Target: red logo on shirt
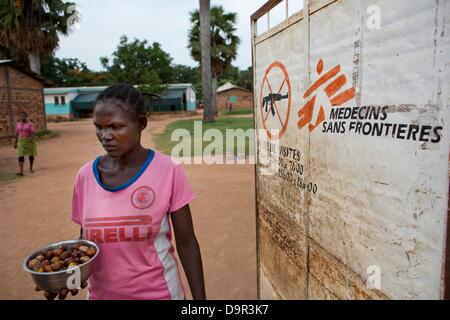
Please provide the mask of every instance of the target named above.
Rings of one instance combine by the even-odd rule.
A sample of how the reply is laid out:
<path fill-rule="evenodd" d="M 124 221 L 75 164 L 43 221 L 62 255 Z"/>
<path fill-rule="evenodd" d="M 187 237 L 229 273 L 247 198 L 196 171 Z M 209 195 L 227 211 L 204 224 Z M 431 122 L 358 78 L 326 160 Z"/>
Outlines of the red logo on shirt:
<path fill-rule="evenodd" d="M 110 217 L 86 218 L 84 226 L 85 230 L 84 234 L 86 240 L 90 240 L 99 243 L 125 242 L 136 241 L 145 241 L 150 239 L 152 235 L 152 220 L 151 216 L 122 216 L 118 217 Z"/>
<path fill-rule="evenodd" d="M 138 188 L 137 188 L 132 194 L 130 199 L 133 206 L 138 209 L 145 209 L 151 206 L 153 203 L 155 199 L 155 194 L 151 187 L 146 186 L 142 186 Z"/>

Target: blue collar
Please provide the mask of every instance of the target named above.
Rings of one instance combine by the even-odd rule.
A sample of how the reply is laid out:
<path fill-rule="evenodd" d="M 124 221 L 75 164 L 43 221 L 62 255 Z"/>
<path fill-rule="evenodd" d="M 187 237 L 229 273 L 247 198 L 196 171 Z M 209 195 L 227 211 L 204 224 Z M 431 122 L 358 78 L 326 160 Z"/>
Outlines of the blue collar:
<path fill-rule="evenodd" d="M 140 178 L 140 177 L 145 171 L 152 161 L 154 157 L 155 153 L 152 149 L 149 149 L 149 154 L 146 160 L 134 177 L 132 178 L 127 182 L 119 186 L 112 188 L 109 187 L 105 185 L 101 182 L 99 173 L 98 168 L 98 164 L 101 157 L 102 156 L 98 156 L 95 160 L 92 167 L 94 175 L 98 184 L 104 189 L 111 192 L 114 192 L 122 190 L 130 186 L 131 185 Z"/>

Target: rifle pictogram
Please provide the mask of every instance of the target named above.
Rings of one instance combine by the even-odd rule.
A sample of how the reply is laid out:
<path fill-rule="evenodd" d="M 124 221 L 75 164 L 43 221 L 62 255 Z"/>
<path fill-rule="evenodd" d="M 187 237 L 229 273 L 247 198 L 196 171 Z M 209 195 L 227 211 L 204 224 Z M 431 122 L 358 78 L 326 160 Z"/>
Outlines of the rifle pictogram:
<path fill-rule="evenodd" d="M 270 102 L 270 108 L 269 110 L 272 114 L 272 116 L 275 116 L 275 107 L 274 105 L 276 101 L 281 101 L 282 99 L 286 99 L 290 96 L 288 94 L 284 95 L 277 93 L 276 94 L 270 93 L 269 95 L 263 98 L 263 109 L 264 107 L 266 114 L 268 111 L 268 106 Z"/>
<path fill-rule="evenodd" d="M 275 61 L 267 69 L 262 81 L 260 96 L 260 105 L 263 125 L 269 138 L 278 139 L 283 135 L 287 127 L 290 113 L 291 97 L 291 88 L 288 74 L 285 66 L 280 61 Z M 272 88 L 271 82 L 280 81 L 279 79 L 280 73 L 283 78 L 276 92 Z M 270 131 L 275 129 L 280 131 L 277 135 Z M 270 114 L 275 121 L 269 119 Z"/>

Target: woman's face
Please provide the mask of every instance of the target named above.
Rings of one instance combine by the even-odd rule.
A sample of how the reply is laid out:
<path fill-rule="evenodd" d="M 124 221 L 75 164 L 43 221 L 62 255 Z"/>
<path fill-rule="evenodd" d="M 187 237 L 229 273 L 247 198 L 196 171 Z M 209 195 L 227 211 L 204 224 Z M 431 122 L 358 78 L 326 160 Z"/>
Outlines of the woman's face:
<path fill-rule="evenodd" d="M 147 124 L 143 125 L 135 117 L 132 110 L 129 112 L 123 111 L 120 107 L 113 103 L 109 102 L 98 102 L 95 107 L 93 116 L 94 116 L 93 122 L 96 128 L 96 135 L 103 147 L 110 157 L 119 157 L 125 154 L 135 147 L 140 143 L 140 134 Z"/>
<path fill-rule="evenodd" d="M 27 114 L 25 113 L 21 113 L 20 116 L 20 120 L 24 122 L 27 120 Z"/>

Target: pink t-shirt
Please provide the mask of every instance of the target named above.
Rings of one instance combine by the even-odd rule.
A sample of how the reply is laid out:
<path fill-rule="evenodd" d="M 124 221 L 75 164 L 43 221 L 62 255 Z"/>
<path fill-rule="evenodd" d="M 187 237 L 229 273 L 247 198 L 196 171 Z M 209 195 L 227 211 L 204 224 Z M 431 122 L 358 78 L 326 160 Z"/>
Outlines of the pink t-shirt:
<path fill-rule="evenodd" d="M 72 220 L 83 227 L 83 238 L 98 243 L 100 252 L 94 263 L 93 273 L 89 279 L 88 293 L 90 299 L 183 299 L 185 295 L 171 239 L 170 214 L 191 202 L 197 196 L 192 190 L 183 167 L 173 162 L 171 157 L 150 150 L 148 158 L 135 177 L 125 184 L 113 189 L 104 186 L 100 180 L 97 165 L 100 157 L 85 164 L 78 172 L 74 186 L 72 204 Z"/>
<path fill-rule="evenodd" d="M 35 134 L 35 129 L 33 123 L 30 121 L 23 123 L 21 121 L 17 121 L 16 124 L 16 133 L 17 133 L 19 137 L 30 137 L 34 132 Z"/>

